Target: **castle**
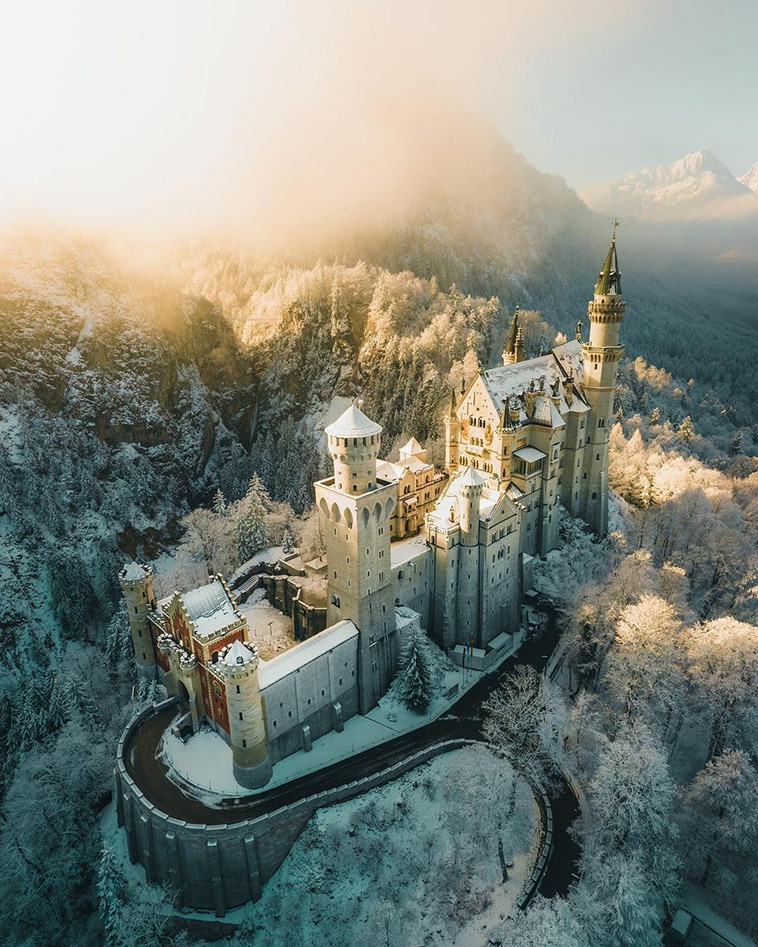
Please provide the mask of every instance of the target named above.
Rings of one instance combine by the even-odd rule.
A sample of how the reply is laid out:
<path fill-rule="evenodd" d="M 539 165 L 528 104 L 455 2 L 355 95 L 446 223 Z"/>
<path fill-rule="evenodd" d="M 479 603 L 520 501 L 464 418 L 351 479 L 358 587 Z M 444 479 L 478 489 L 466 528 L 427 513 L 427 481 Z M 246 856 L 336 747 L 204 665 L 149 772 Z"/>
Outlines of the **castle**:
<path fill-rule="evenodd" d="M 231 746 L 236 781 L 251 789 L 267 784 L 274 764 L 332 730 L 341 730 L 346 720 L 375 706 L 394 680 L 402 639 L 411 627 L 423 627 L 454 661 L 478 661 L 481 668 L 509 650 L 519 626 L 523 595 L 531 586 L 531 563 L 558 546 L 558 502 L 604 537 L 608 522 L 608 445 L 619 359 L 624 351 L 618 337 L 624 314 L 615 231 L 588 309 L 589 339 L 582 343 L 580 321 L 574 339 L 537 358 L 527 359 L 518 308 L 513 318 L 501 366 L 483 371 L 457 396 L 453 394 L 445 417 L 446 473 L 429 465 L 423 447 L 411 438 L 394 464 L 380 458 L 382 428 L 353 404 L 325 432 L 334 475 L 314 485 L 326 532 L 325 629 L 267 661 L 262 661 L 237 598 L 222 576 L 212 577 L 206 586 L 155 602 L 150 568 L 133 562 L 121 572 L 139 676 L 146 680 L 158 679 L 186 701 L 192 729 L 207 721 Z"/>

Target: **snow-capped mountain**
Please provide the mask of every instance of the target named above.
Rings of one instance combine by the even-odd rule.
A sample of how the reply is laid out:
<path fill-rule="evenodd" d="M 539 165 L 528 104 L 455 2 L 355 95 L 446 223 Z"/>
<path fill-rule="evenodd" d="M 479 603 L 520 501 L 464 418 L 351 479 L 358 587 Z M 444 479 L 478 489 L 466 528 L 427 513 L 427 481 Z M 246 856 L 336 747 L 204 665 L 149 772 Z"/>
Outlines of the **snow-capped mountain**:
<path fill-rule="evenodd" d="M 752 191 L 758 194 L 758 161 L 743 175 L 737 179 L 739 182 L 747 187 Z"/>
<path fill-rule="evenodd" d="M 589 206 L 597 210 L 620 214 L 633 215 L 652 220 L 729 216 L 758 210 L 758 200 L 753 192 L 758 186 L 758 164 L 739 181 L 708 149 L 701 149 L 669 165 L 647 167 L 616 182 L 594 186 L 581 195 Z"/>

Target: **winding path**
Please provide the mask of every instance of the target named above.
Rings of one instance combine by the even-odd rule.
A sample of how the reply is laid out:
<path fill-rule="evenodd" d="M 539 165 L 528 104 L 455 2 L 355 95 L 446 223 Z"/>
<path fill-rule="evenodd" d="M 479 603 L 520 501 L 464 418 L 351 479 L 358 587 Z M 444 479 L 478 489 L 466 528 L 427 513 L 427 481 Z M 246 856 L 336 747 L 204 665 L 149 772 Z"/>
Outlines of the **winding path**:
<path fill-rule="evenodd" d="M 156 714 L 133 732 L 124 748 L 124 759 L 128 772 L 152 804 L 170 816 L 187 822 L 219 825 L 250 819 L 273 811 L 319 792 L 337 787 L 383 770 L 423 748 L 451 739 L 482 740 L 482 706 L 491 692 L 518 663 L 527 663 L 542 672 L 555 645 L 558 635 L 554 613 L 548 610 L 548 629 L 539 637 L 529 640 L 495 672 L 484 677 L 456 702 L 447 714 L 416 730 L 329 766 L 252 797 L 226 798 L 219 807 L 210 808 L 197 799 L 186 796 L 178 786 L 169 779 L 167 766 L 155 757 L 163 733 L 176 713 L 176 706 L 171 706 Z M 563 782 L 561 789 L 552 795 L 554 829 L 552 858 L 540 884 L 540 893 L 547 897 L 565 894 L 572 880 L 579 851 L 567 830 L 579 813 L 579 805 L 568 784 Z"/>

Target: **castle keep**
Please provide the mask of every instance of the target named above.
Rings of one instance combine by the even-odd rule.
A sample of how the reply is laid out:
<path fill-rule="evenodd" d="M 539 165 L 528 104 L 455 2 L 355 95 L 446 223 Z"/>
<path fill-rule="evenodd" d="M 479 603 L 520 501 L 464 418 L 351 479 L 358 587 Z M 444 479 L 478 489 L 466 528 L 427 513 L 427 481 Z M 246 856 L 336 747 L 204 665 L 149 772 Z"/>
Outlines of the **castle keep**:
<path fill-rule="evenodd" d="M 558 547 L 558 503 L 605 536 L 608 522 L 608 444 L 619 360 L 624 350 L 618 339 L 624 313 L 615 232 L 588 309 L 589 338 L 583 343 L 581 321 L 574 339 L 537 358 L 526 359 L 523 332 L 515 311 L 501 365 L 481 372 L 460 394 L 452 396 L 445 417 L 446 461 L 444 473 L 429 465 L 423 446 L 411 438 L 395 463 L 380 459 L 382 428 L 353 404 L 325 432 L 334 475 L 314 484 L 326 538 L 324 630 L 265 662 L 237 597 L 221 575 L 200 588 L 155 602 L 150 567 L 130 563 L 121 574 L 140 679 L 158 679 L 185 701 L 192 729 L 206 721 L 232 746 L 235 779 L 248 789 L 266 785 L 276 761 L 304 748 L 356 714 L 369 712 L 386 692 L 396 672 L 402 640 L 409 627 L 422 627 L 459 665 L 467 655 L 484 667 L 509 650 L 519 625 L 523 595 L 531 587 L 531 562 Z"/>

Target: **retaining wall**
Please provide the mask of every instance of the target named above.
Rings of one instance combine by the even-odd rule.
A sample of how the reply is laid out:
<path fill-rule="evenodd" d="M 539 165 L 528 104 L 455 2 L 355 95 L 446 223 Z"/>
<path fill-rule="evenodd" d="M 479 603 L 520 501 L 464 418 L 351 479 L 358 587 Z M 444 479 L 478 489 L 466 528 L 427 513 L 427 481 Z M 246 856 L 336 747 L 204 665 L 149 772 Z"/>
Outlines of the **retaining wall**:
<path fill-rule="evenodd" d="M 212 910 L 220 917 L 229 909 L 260 898 L 262 885 L 274 875 L 316 809 L 343 801 L 396 778 L 439 754 L 473 744 L 472 740 L 454 739 L 426 748 L 378 773 L 309 797 L 265 815 L 241 822 L 219 825 L 192 824 L 172 818 L 155 807 L 128 774 L 124 758 L 124 747 L 133 731 L 172 700 L 149 706 L 130 723 L 119 741 L 115 774 L 118 821 L 126 833 L 130 861 L 143 865 L 148 880 L 176 890 L 181 904 L 201 910 Z"/>

